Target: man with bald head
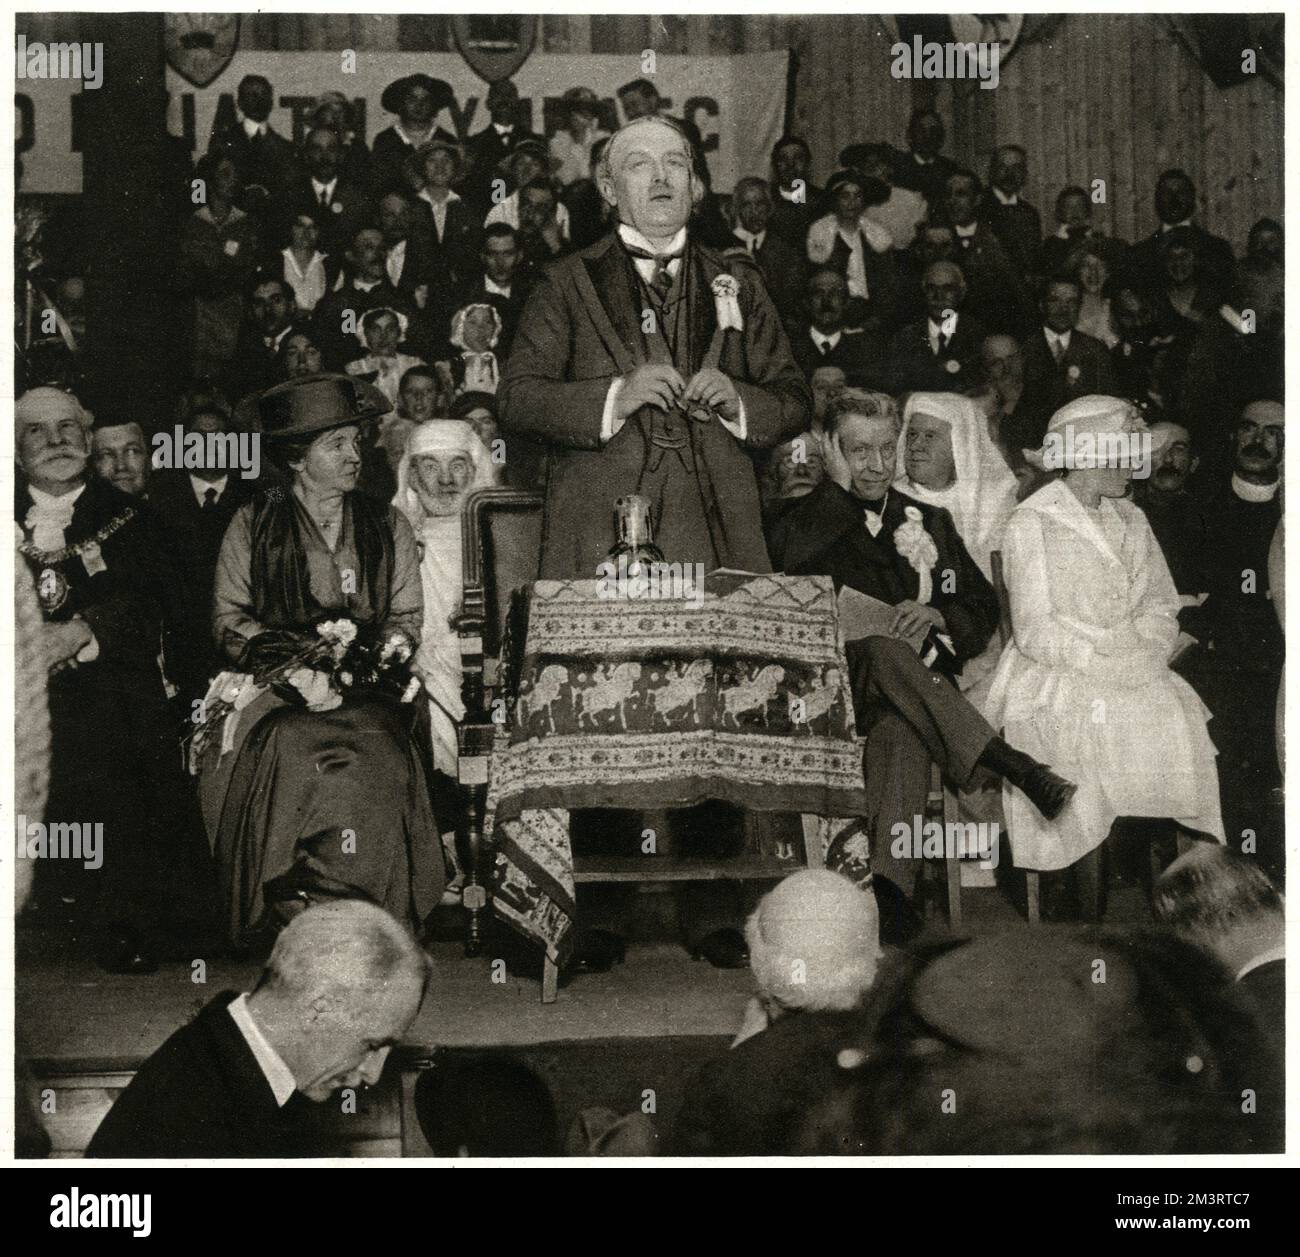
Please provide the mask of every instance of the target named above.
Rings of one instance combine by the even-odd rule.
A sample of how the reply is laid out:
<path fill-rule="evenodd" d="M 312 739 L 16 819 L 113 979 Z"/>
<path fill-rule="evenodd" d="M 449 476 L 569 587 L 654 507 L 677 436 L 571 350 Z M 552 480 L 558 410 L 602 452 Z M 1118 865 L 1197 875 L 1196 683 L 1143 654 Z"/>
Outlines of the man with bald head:
<path fill-rule="evenodd" d="M 89 1157 L 172 1158 L 235 1158 L 325 1155 L 328 1148 L 308 1146 L 288 1104 L 297 1095 L 320 1105 L 343 1089 L 358 1090 L 378 1084 L 387 1058 L 418 1015 L 430 970 L 428 959 L 402 925 L 377 906 L 355 900 L 338 900 L 309 908 L 291 921 L 279 935 L 263 972 L 250 992 L 218 994 L 191 1022 L 178 1030 L 145 1062 L 99 1126 L 86 1152 Z"/>
<path fill-rule="evenodd" d="M 143 973 L 156 968 L 144 931 L 156 913 L 148 890 L 157 873 L 147 851 L 152 771 L 159 735 L 155 717 L 166 708 L 158 662 L 162 610 L 171 582 L 159 533 L 142 505 L 110 483 L 88 476 L 90 415 L 72 394 L 44 386 L 26 392 L 15 404 L 16 518 L 22 534 L 19 549 L 28 566 L 44 614 L 43 647 L 50 672 L 49 699 L 51 731 L 50 790 L 45 820 L 52 823 L 93 822 L 102 824 L 102 860 L 95 866 L 71 859 L 43 860 L 37 865 L 37 896 L 44 902 L 73 900 L 79 924 L 98 931 L 98 960 L 112 972 Z"/>
<path fill-rule="evenodd" d="M 977 384 L 981 379 L 980 348 L 986 334 L 985 329 L 963 309 L 967 293 L 963 271 L 954 261 L 932 261 L 924 270 L 922 285 L 927 318 L 906 325 L 896 333 L 890 347 L 890 357 L 895 374 L 894 391 L 961 392 Z"/>
<path fill-rule="evenodd" d="M 594 579 L 616 541 L 614 502 L 633 493 L 649 498 L 656 542 L 669 563 L 769 572 L 754 457 L 805 430 L 811 417 L 811 398 L 758 268 L 746 255 L 724 256 L 698 242 L 691 213 L 705 191 L 696 174 L 689 139 L 672 120 L 647 115 L 627 124 L 612 136 L 596 169 L 599 191 L 618 216 L 617 227 L 593 245 L 547 265 L 524 310 L 498 393 L 502 430 L 549 447 L 540 575 L 553 579 Z M 686 944 L 715 963 L 732 967 L 746 964 L 738 903 L 729 906 L 688 886 L 678 898 Z M 579 935 L 578 964 L 605 969 L 623 952 L 612 905 L 599 930 Z M 700 838 L 710 853 L 718 851 L 719 834 Z M 589 925 L 592 896 L 582 906 Z"/>

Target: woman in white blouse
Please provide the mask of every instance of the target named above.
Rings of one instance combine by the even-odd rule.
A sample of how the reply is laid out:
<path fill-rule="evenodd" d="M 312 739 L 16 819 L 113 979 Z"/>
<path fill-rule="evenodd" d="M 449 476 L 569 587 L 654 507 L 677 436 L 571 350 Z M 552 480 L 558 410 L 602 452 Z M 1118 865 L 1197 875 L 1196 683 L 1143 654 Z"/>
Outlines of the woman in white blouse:
<path fill-rule="evenodd" d="M 325 294 L 327 285 L 324 254 L 318 251 L 319 227 L 312 215 L 303 213 L 296 217 L 291 229 L 291 245 L 282 251 L 284 277 L 293 290 L 299 311 L 305 314 L 310 313 Z"/>
<path fill-rule="evenodd" d="M 566 109 L 566 124 L 551 137 L 548 146 L 552 176 L 562 187 L 590 177 L 590 158 L 592 146 L 609 134 L 598 125 L 599 99 L 591 88 L 575 86 L 564 93 L 562 101 Z"/>
<path fill-rule="evenodd" d="M 1125 497 L 1133 470 L 1149 462 L 1149 432 L 1131 404 L 1116 398 L 1085 395 L 1054 415 L 1037 461 L 1064 472 L 1018 505 L 1006 527 L 1002 549 L 1013 631 L 993 679 L 983 713 L 1016 747 L 1053 764 L 1079 786 L 1074 798 L 1054 821 L 1046 821 L 1018 789 L 1004 785 L 1004 805 L 1015 866 L 1037 870 L 1071 870 L 1084 917 L 1097 919 L 1104 898 L 1102 847 L 1116 817 L 1170 818 L 1181 828 L 1223 839 L 1215 750 L 1206 730 L 1209 713 L 1187 683 L 1168 667 L 1179 636 L 1179 597 L 1144 513 Z"/>

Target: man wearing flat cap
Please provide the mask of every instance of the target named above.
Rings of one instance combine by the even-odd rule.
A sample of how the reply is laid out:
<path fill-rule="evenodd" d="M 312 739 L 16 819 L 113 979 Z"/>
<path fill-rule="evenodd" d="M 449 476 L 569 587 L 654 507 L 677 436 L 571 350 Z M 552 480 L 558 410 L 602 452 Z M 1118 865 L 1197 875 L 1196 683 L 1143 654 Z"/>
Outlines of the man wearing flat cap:
<path fill-rule="evenodd" d="M 590 247 L 547 266 L 523 313 L 498 394 L 503 429 L 546 446 L 548 461 L 541 576 L 592 580 L 616 540 L 614 501 L 637 492 L 650 500 L 657 542 L 669 562 L 769 572 L 753 457 L 807 428 L 812 400 L 757 268 L 747 257 L 727 258 L 695 241 L 690 215 L 703 190 L 693 171 L 691 145 L 676 123 L 648 116 L 628 124 L 612 137 L 598 170 L 600 190 L 621 219 L 618 228 Z M 731 925 L 713 903 L 683 923 L 689 945 L 718 965 L 746 963 L 737 910 Z"/>
<path fill-rule="evenodd" d="M 398 115 L 398 121 L 378 133 L 373 143 L 371 165 L 372 195 L 376 200 L 392 191 L 409 192 L 403 165 L 419 148 L 436 137 L 455 143 L 456 135 L 435 124 L 439 113 L 454 106 L 455 99 L 449 84 L 420 73 L 402 77 L 389 84 L 380 98 L 384 111 Z"/>
<path fill-rule="evenodd" d="M 157 968 L 144 933 L 156 914 L 147 892 L 158 873 L 148 846 L 149 795 L 160 733 L 155 721 L 165 704 L 159 662 L 163 602 L 172 580 L 166 566 L 164 543 L 147 509 L 111 484 L 88 476 L 90 416 L 72 394 L 44 386 L 26 392 L 15 405 L 17 477 L 14 508 L 21 533 L 19 551 L 31 574 L 45 619 L 42 641 L 50 677 L 51 756 L 47 822 L 102 824 L 98 857 L 42 861 L 44 897 L 53 892 L 74 903 L 80 926 L 96 928 L 100 963 L 115 973 L 144 973 Z"/>

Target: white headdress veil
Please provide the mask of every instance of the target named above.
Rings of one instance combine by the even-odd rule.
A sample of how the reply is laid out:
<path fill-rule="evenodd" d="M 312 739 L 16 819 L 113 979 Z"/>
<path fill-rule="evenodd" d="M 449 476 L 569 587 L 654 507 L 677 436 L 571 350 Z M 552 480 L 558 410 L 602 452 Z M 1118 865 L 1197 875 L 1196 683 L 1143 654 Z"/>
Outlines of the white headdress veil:
<path fill-rule="evenodd" d="M 950 393 L 914 393 L 906 403 L 899 439 L 895 487 L 917 500 L 949 510 L 964 545 L 986 577 L 991 577 L 990 553 L 1000 547 L 1006 522 L 1015 506 L 1016 480 L 988 432 L 985 416 L 973 399 Z M 944 490 L 931 490 L 916 483 L 907 476 L 905 463 L 906 441 L 913 415 L 920 413 L 945 421 L 951 428 L 955 481 Z"/>
<path fill-rule="evenodd" d="M 459 607 L 462 593 L 461 515 L 429 516 L 421 504 L 414 480 L 413 460 L 428 453 L 463 452 L 469 457 L 475 469 L 465 495 L 493 484 L 490 455 L 470 424 L 463 421 L 438 419 L 416 425 L 410 432 L 397 471 L 398 489 L 391 503 L 408 518 L 420 544 L 424 611 L 422 638 L 416 661 L 430 697 L 436 767 L 455 775 L 457 752 L 455 722 L 463 717 L 459 642 L 449 620 Z"/>

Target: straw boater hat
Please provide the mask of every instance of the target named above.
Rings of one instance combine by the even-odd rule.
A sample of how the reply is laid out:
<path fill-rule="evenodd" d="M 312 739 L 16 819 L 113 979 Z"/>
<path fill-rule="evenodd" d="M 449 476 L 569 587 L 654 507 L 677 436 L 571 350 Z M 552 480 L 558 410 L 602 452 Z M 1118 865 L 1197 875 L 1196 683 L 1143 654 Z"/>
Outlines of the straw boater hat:
<path fill-rule="evenodd" d="M 258 430 L 269 440 L 290 440 L 314 437 L 328 430 L 380 417 L 390 412 L 392 407 L 382 393 L 368 382 L 345 374 L 322 373 L 294 378 L 241 402 L 240 410 L 251 407 L 258 422 Z"/>

